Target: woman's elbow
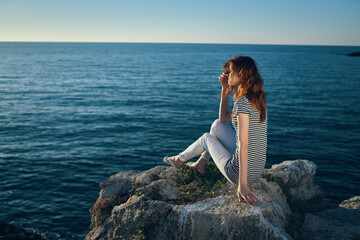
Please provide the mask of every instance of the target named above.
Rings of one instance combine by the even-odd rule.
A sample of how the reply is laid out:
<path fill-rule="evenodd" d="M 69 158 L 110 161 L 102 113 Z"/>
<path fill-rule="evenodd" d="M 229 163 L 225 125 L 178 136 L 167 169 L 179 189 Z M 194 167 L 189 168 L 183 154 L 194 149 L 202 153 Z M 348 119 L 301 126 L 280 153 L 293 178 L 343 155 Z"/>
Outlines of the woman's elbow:
<path fill-rule="evenodd" d="M 223 123 L 225 123 L 231 120 L 231 115 L 227 115 L 229 114 L 223 116 L 219 116 L 219 121 Z"/>
<path fill-rule="evenodd" d="M 222 118 L 219 118 L 219 121 L 222 123 L 226 123 L 227 122 L 226 119 Z"/>
<path fill-rule="evenodd" d="M 240 142 L 240 150 L 243 150 L 241 149 L 246 150 L 248 149 L 248 143 L 241 143 L 241 140 Z"/>

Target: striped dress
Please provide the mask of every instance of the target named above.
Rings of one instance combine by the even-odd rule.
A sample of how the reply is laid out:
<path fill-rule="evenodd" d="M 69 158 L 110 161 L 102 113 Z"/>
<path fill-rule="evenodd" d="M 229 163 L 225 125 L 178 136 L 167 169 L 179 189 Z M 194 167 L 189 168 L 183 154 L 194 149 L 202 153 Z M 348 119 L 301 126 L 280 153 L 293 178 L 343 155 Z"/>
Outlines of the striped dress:
<path fill-rule="evenodd" d="M 260 124 L 260 115 L 257 109 L 253 109 L 248 99 L 244 96 L 236 100 L 234 104 L 234 114 L 232 119 L 232 123 L 234 128 L 236 132 L 236 149 L 231 158 L 227 163 L 225 167 L 225 170 L 229 178 L 234 184 L 238 184 L 239 180 L 239 156 L 240 148 L 238 140 L 237 114 L 238 112 L 242 113 L 249 114 L 249 125 L 248 148 L 248 159 L 247 180 L 248 184 L 255 181 L 263 174 L 266 161 L 267 141 L 267 111 L 266 114 L 266 121 Z"/>

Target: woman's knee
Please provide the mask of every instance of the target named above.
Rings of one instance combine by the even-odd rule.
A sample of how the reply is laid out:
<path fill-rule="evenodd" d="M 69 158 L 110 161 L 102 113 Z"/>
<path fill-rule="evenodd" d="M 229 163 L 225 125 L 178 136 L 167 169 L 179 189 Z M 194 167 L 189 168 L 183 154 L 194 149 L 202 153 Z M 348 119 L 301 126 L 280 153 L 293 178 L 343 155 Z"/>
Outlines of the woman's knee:
<path fill-rule="evenodd" d="M 229 127 L 224 123 L 220 122 L 220 120 L 218 119 L 216 119 L 211 126 L 210 133 L 211 134 L 218 138 L 222 133 L 222 132 L 228 130 L 225 128 Z"/>
<path fill-rule="evenodd" d="M 210 137 L 214 137 L 209 133 L 205 133 L 202 135 L 202 139 L 206 139 Z"/>
<path fill-rule="evenodd" d="M 216 135 L 216 129 L 218 129 L 221 124 L 224 124 L 222 123 L 221 123 L 219 119 L 217 119 L 212 123 L 210 131 L 211 133 L 215 133 Z"/>
<path fill-rule="evenodd" d="M 206 143 L 207 141 L 208 143 L 209 139 L 215 137 L 209 133 L 204 133 L 201 137 L 200 139 L 201 143 L 201 145 L 205 147 Z"/>

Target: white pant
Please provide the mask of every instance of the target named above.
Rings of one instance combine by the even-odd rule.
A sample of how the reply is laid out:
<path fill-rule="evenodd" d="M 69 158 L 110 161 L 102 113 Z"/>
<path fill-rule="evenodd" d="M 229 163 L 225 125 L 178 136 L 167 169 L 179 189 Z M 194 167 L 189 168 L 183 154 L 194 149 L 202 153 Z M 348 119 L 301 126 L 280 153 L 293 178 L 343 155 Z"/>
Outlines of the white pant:
<path fill-rule="evenodd" d="M 184 162 L 201 154 L 202 158 L 203 157 L 207 162 L 211 156 L 213 160 L 219 169 L 226 178 L 231 182 L 232 182 L 228 177 L 225 170 L 225 167 L 227 163 L 231 158 L 236 149 L 236 134 L 234 130 L 224 123 L 221 123 L 217 118 L 212 125 L 209 133 L 204 134 L 184 151 L 179 154 L 180 160 Z"/>

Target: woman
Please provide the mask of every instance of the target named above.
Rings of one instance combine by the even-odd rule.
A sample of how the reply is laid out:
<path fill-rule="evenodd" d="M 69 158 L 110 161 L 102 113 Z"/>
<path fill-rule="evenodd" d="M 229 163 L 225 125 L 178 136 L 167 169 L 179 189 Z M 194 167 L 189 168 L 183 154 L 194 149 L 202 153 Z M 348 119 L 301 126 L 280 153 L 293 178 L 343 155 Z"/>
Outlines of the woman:
<path fill-rule="evenodd" d="M 257 180 L 263 173 L 266 161 L 267 139 L 267 120 L 266 95 L 263 89 L 263 80 L 259 73 L 255 63 L 252 58 L 245 56 L 237 56 L 227 61 L 223 67 L 223 73 L 219 78 L 220 82 L 222 86 L 222 90 L 219 113 L 219 119 L 212 124 L 210 132 L 203 135 L 185 150 L 176 156 L 163 158 L 165 162 L 179 168 L 183 165 L 183 163 L 196 156 L 201 155 L 197 162 L 186 164 L 201 172 L 205 172 L 205 165 L 211 156 L 217 166 L 224 176 L 231 182 L 238 185 L 237 196 L 240 202 L 244 200 L 249 204 L 255 204 L 257 199 L 247 186 L 248 184 Z M 234 92 L 233 100 L 234 102 L 232 113 L 229 112 L 228 101 L 228 97 L 233 90 Z M 224 123 L 231 120 L 235 131 Z"/>

